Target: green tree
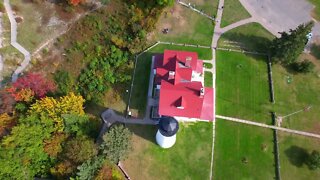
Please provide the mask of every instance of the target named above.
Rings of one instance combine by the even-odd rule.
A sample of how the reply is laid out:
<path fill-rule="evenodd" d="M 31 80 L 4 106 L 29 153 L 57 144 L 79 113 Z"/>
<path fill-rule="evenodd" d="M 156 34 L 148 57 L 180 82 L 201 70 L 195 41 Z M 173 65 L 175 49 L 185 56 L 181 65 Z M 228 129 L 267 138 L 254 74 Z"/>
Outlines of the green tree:
<path fill-rule="evenodd" d="M 102 153 L 106 155 L 109 160 L 114 163 L 116 163 L 121 160 L 125 159 L 128 153 L 131 148 L 131 138 L 132 134 L 129 129 L 128 129 L 121 125 L 119 125 L 112 127 L 103 137 L 103 142 L 100 147 L 102 149 Z"/>
<path fill-rule="evenodd" d="M 77 168 L 79 171 L 77 173 L 77 179 L 82 180 L 84 180 L 93 179 L 96 173 L 102 166 L 105 161 L 105 160 L 104 156 L 95 156 L 97 157 L 93 157 L 93 158 L 86 161 Z"/>
<path fill-rule="evenodd" d="M 97 155 L 98 151 L 98 149 L 94 142 L 90 139 L 84 136 L 77 136 L 79 137 L 75 137 L 67 141 L 63 149 L 62 156 L 78 164 L 83 162 Z"/>
<path fill-rule="evenodd" d="M 314 152 L 313 150 L 309 158 L 308 164 L 310 168 L 310 169 L 314 170 L 320 168 L 320 153 L 318 151 L 314 150 Z"/>
<path fill-rule="evenodd" d="M 21 123 L 13 128 L 10 135 L 5 137 L 2 141 L 0 149 L 0 177 L 7 179 L 31 179 L 35 176 L 46 176 L 49 169 L 54 161 L 49 156 L 44 150 L 44 140 L 50 138 L 53 131 L 53 125 L 52 121 L 48 118 L 43 117 L 40 119 L 37 115 L 33 115 L 25 118 L 20 118 Z M 29 124 L 23 122 L 33 122 Z"/>
<path fill-rule="evenodd" d="M 310 33 L 312 28 L 314 24 L 313 22 L 308 22 L 310 23 L 299 25 L 296 29 L 292 30 L 292 29 L 288 32 L 290 33 L 284 32 L 280 32 L 281 36 L 280 38 L 276 38 L 272 41 L 271 45 L 270 50 L 272 56 L 272 60 L 275 62 L 279 62 L 285 65 L 287 65 L 291 64 L 296 61 L 298 57 L 302 52 L 307 42 L 307 34 Z"/>

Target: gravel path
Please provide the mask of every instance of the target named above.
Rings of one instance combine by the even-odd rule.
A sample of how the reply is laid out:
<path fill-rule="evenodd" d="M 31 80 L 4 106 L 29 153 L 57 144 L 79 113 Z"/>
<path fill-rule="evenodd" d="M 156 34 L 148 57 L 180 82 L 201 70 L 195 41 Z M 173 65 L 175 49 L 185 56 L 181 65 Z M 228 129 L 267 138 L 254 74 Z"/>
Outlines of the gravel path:
<path fill-rule="evenodd" d="M 17 42 L 17 24 L 15 20 L 15 18 L 13 14 L 12 8 L 11 8 L 9 0 L 4 0 L 4 4 L 6 11 L 8 15 L 11 26 L 11 45 L 14 47 L 24 55 L 24 59 L 20 66 L 15 70 L 12 76 L 12 82 L 15 82 L 17 79 L 19 74 L 24 71 L 24 70 L 28 65 L 30 63 L 31 57 L 30 52 L 28 51 Z"/>

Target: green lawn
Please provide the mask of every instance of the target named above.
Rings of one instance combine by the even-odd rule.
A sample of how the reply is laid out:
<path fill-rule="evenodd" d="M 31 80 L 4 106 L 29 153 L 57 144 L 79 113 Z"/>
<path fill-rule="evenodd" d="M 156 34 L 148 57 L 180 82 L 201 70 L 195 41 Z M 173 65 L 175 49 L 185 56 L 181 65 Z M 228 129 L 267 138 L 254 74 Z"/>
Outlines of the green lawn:
<path fill-rule="evenodd" d="M 308 157 L 313 150 L 318 150 L 319 152 L 320 146 L 320 140 L 318 139 L 285 133 L 279 133 L 280 152 L 281 172 L 281 178 L 284 180 L 302 180 L 300 179 L 316 180 L 320 179 L 320 170 L 315 170 L 313 171 L 309 169 L 306 163 Z"/>
<path fill-rule="evenodd" d="M 128 159 L 123 163 L 125 169 L 132 179 L 155 179 L 159 180 L 161 179 L 165 180 L 170 179 L 170 180 L 193 179 L 209 179 L 210 171 L 211 152 L 212 140 L 212 123 L 198 122 L 196 123 L 180 124 L 180 128 L 177 134 L 177 140 L 175 145 L 169 149 L 163 149 L 158 146 L 155 141 L 156 129 L 154 126 L 130 125 L 129 128 L 134 132 L 133 143 L 133 149 L 129 155 Z"/>
<path fill-rule="evenodd" d="M 210 63 L 208 63 L 204 62 L 203 65 L 205 68 L 212 69 L 213 67 L 214 66 Z"/>
<path fill-rule="evenodd" d="M 251 16 L 241 4 L 239 1 L 240 0 L 225 0 L 224 5 L 223 15 L 221 21 L 221 27 L 224 27 L 231 24 L 244 19 L 250 18 Z"/>
<path fill-rule="evenodd" d="M 206 45 L 210 46 L 211 44 L 213 32 L 213 24 L 211 20 L 195 12 L 176 3 L 174 7 L 169 9 L 163 13 L 158 22 L 154 37 L 155 40 L 166 41 L 180 43 L 197 44 L 202 45 Z M 166 34 L 162 33 L 163 28 L 169 28 L 169 33 Z M 170 12 L 173 8 L 173 13 Z"/>
<path fill-rule="evenodd" d="M 266 48 L 268 47 L 268 43 L 275 37 L 260 25 L 261 24 L 255 23 L 251 23 L 236 28 L 227 32 L 221 36 L 220 40 L 219 38 L 218 46 L 221 47 L 235 49 L 241 49 L 253 51 L 263 52 L 267 52 Z"/>
<path fill-rule="evenodd" d="M 273 65 L 273 76 L 275 95 L 275 99 L 276 103 L 274 109 L 277 114 L 283 116 L 299 110 L 311 105 L 312 107 L 309 111 L 305 112 L 304 111 L 295 115 L 289 117 L 283 120 L 283 127 L 285 127 L 307 131 L 318 133 L 320 134 L 320 123 L 319 119 L 320 111 L 319 113 L 320 105 L 320 93 L 319 95 L 320 83 L 319 70 L 313 73 L 305 74 L 293 74 L 289 72 L 280 65 Z"/>
<path fill-rule="evenodd" d="M 225 51 L 217 51 L 217 78 L 216 82 L 217 96 L 217 114 L 222 115 L 241 118 L 271 124 L 271 117 L 269 110 L 271 109 L 269 99 L 270 99 L 269 92 L 267 72 L 267 65 L 263 56 L 250 56 L 240 53 Z"/>
<path fill-rule="evenodd" d="M 212 81 L 213 74 L 210 72 L 205 71 L 204 78 L 204 86 L 207 87 L 213 87 L 213 79 Z"/>
<path fill-rule="evenodd" d="M 273 147 L 273 139 L 272 130 L 236 123 L 218 119 L 216 123 L 215 151 L 214 160 L 214 179 L 221 180 L 257 179 L 262 180 L 264 179 L 269 180 L 274 179 L 275 175 Z M 242 162 L 245 157 L 247 159 L 247 163 Z"/>
<path fill-rule="evenodd" d="M 156 53 L 163 53 L 165 49 L 178 50 L 190 51 L 197 52 L 199 56 L 200 59 L 210 59 L 212 58 L 212 54 L 211 49 L 197 48 L 180 46 L 164 45 L 158 45 L 149 51 L 145 53 L 142 54 L 139 58 L 137 62 L 135 76 L 132 93 L 131 99 L 131 103 L 130 107 L 134 116 L 138 116 L 141 117 L 144 115 L 146 106 L 149 80 L 150 70 L 152 55 Z"/>
<path fill-rule="evenodd" d="M 319 22 L 320 20 L 320 1 L 318 0 L 309 0 L 315 7 L 312 14 L 314 18 L 318 20 Z"/>
<path fill-rule="evenodd" d="M 219 1 L 217 0 L 189 0 L 186 2 L 193 4 L 191 5 L 195 5 L 197 9 L 202 10 L 203 10 L 204 13 L 209 15 L 212 16 L 216 16 Z"/>

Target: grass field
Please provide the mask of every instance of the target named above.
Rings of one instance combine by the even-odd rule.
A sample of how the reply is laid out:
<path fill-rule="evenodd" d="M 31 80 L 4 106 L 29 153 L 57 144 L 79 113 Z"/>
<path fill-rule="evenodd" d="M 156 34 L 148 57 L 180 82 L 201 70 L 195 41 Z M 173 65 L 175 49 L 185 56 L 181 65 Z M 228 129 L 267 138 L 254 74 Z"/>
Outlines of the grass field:
<path fill-rule="evenodd" d="M 208 63 L 204 62 L 203 65 L 204 67 L 208 69 L 212 69 L 213 67 L 214 66 L 210 63 Z"/>
<path fill-rule="evenodd" d="M 212 58 L 212 54 L 211 49 L 197 48 L 180 46 L 162 45 L 158 45 L 149 51 L 145 53 L 142 54 L 139 58 L 137 62 L 135 76 L 132 93 L 130 107 L 134 116 L 138 116 L 141 117 L 144 115 L 146 106 L 148 88 L 149 80 L 150 70 L 152 55 L 156 53 L 163 53 L 165 49 L 180 50 L 189 51 L 193 51 L 198 53 L 200 59 L 210 59 Z"/>
<path fill-rule="evenodd" d="M 251 120 L 271 124 L 271 118 L 269 110 L 271 109 L 269 99 L 270 99 L 269 94 L 266 60 L 263 56 L 250 56 L 240 53 L 224 51 L 217 51 L 217 78 L 216 82 L 217 94 L 217 114 Z"/>
<path fill-rule="evenodd" d="M 320 111 L 319 113 L 320 105 L 320 93 L 319 95 L 320 83 L 319 70 L 313 73 L 305 74 L 293 74 L 289 72 L 280 65 L 273 65 L 273 77 L 276 103 L 274 109 L 277 114 L 283 116 L 302 109 L 308 106 L 313 106 L 310 110 L 306 112 L 302 112 L 284 119 L 282 126 L 285 127 L 307 131 L 318 133 L 320 133 L 320 123 L 319 119 Z"/>
<path fill-rule="evenodd" d="M 205 71 L 204 76 L 204 86 L 207 87 L 213 87 L 213 79 L 212 81 L 213 74 L 210 72 Z"/>
<path fill-rule="evenodd" d="M 268 43 L 275 37 L 260 25 L 261 24 L 255 23 L 251 23 L 239 27 L 229 31 L 222 35 L 220 39 L 219 38 L 218 46 L 220 47 L 236 49 L 241 49 L 253 51 L 263 52 L 267 52 L 266 48 L 268 47 Z"/>
<path fill-rule="evenodd" d="M 209 179 L 210 169 L 212 134 L 212 123 L 198 122 L 196 123 L 180 124 L 180 128 L 177 134 L 177 140 L 175 145 L 169 149 L 163 149 L 158 146 L 155 141 L 156 128 L 152 126 L 144 126 L 138 125 L 129 127 L 135 134 L 133 138 L 133 148 L 127 160 L 123 162 L 125 170 L 126 170 L 132 179 L 151 179 L 164 180 L 171 179 L 169 180 L 194 179 Z"/>
<path fill-rule="evenodd" d="M 216 16 L 219 1 L 217 0 L 188 0 L 188 3 L 192 3 L 190 4 L 195 5 L 196 8 L 200 10 L 203 10 L 204 13 L 209 15 L 212 16 Z"/>
<path fill-rule="evenodd" d="M 214 163 L 214 179 L 221 180 L 257 179 L 261 180 L 264 179 L 269 180 L 274 179 L 275 174 L 273 148 L 273 144 L 272 140 L 273 138 L 271 130 L 262 128 L 245 125 L 218 119 L 216 123 L 216 133 Z M 243 159 L 248 159 L 246 164 Z"/>
<path fill-rule="evenodd" d="M 211 45 L 212 38 L 213 32 L 213 24 L 211 20 L 185 7 L 183 7 L 179 4 L 177 4 L 172 8 L 168 9 L 167 11 L 163 13 L 159 20 L 154 36 L 155 40 L 174 42 L 179 43 L 183 43 L 205 45 Z M 164 28 L 168 28 L 169 31 L 166 35 L 162 32 Z"/>
<path fill-rule="evenodd" d="M 312 14 L 314 18 L 318 20 L 319 22 L 320 20 L 320 1 L 318 0 L 309 0 L 309 2 L 311 2 L 315 7 Z"/>
<path fill-rule="evenodd" d="M 320 146 L 320 140 L 318 139 L 306 137 L 284 133 L 279 133 L 279 142 L 280 154 L 281 172 L 281 176 L 283 180 L 302 180 L 300 179 L 316 180 L 320 179 L 320 170 L 310 170 L 306 163 L 308 157 L 313 150 L 318 150 L 319 152 Z"/>
<path fill-rule="evenodd" d="M 240 0 L 225 0 L 224 4 L 223 15 L 221 21 L 221 27 L 224 27 L 231 24 L 241 20 L 243 19 L 250 18 L 251 16 L 241 4 L 239 1 Z"/>

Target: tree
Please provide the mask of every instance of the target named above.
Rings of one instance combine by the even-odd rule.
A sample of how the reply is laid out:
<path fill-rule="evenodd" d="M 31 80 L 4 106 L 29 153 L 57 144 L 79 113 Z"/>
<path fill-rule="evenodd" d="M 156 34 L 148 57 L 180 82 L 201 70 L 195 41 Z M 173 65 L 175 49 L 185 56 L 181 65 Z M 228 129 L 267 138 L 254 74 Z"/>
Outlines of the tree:
<path fill-rule="evenodd" d="M 10 135 L 7 136 L 2 140 L 0 150 L 0 177 L 4 179 L 31 179 L 36 175 L 41 177 L 47 175 L 48 170 L 52 165 L 53 161 L 43 149 L 44 145 L 44 140 L 50 138 L 53 131 L 53 125 L 51 122 L 51 129 L 50 126 L 50 119 L 46 118 L 41 119 L 37 116 L 34 115 L 23 118 L 20 118 L 19 122 L 22 123 L 13 128 Z"/>
<path fill-rule="evenodd" d="M 109 160 L 114 163 L 116 163 L 121 160 L 125 159 L 128 153 L 131 148 L 131 133 L 128 129 L 121 125 L 117 125 L 113 127 L 103 136 L 103 142 L 100 147 L 102 149 L 102 153 L 106 155 Z"/>
<path fill-rule="evenodd" d="M 97 147 L 93 141 L 93 140 L 90 139 L 84 136 L 77 136 L 67 141 L 65 145 L 64 144 L 64 148 L 62 156 L 69 160 L 70 160 L 75 163 L 78 164 L 90 159 L 95 156 L 96 156 L 98 152 Z"/>
<path fill-rule="evenodd" d="M 102 166 L 105 161 L 105 157 L 100 155 L 88 160 L 82 164 L 78 167 L 76 168 L 80 171 L 77 172 L 77 179 L 82 180 L 84 180 L 93 179 L 96 173 Z"/>
<path fill-rule="evenodd" d="M 4 90 L 0 90 L 0 113 L 12 113 L 14 109 L 14 103 L 15 103 L 14 99 L 11 95 L 11 94 Z"/>
<path fill-rule="evenodd" d="M 44 115 L 49 117 L 53 119 L 57 131 L 62 132 L 64 128 L 64 122 L 62 116 L 62 115 L 67 114 L 73 114 L 84 115 L 83 105 L 84 101 L 85 100 L 81 97 L 83 96 L 78 96 L 73 93 L 69 93 L 68 95 L 60 97 L 59 99 L 55 99 L 51 97 L 46 97 L 36 101 L 36 103 L 32 104 L 29 110 L 29 114 L 35 114 Z"/>
<path fill-rule="evenodd" d="M 24 94 L 26 94 L 27 93 L 30 97 L 30 89 L 34 93 L 31 94 L 33 95 L 37 98 L 41 98 L 45 96 L 46 94 L 50 92 L 54 92 L 56 88 L 55 84 L 51 81 L 46 79 L 40 74 L 33 73 L 29 73 L 26 75 L 18 78 L 16 82 L 13 83 L 12 87 L 8 88 L 7 91 L 11 93 L 11 94 L 17 101 L 22 99 L 19 98 L 21 91 L 25 91 Z M 27 90 L 25 89 L 29 89 L 29 90 Z"/>
<path fill-rule="evenodd" d="M 309 164 L 310 169 L 314 170 L 320 168 L 320 153 L 318 151 L 314 150 L 309 157 L 308 166 Z"/>
<path fill-rule="evenodd" d="M 306 73 L 312 72 L 315 67 L 315 65 L 311 62 L 307 60 L 305 60 L 301 62 L 296 62 L 292 64 L 293 67 L 297 72 Z"/>
<path fill-rule="evenodd" d="M 64 120 L 65 128 L 65 132 L 71 134 L 73 134 L 77 136 L 88 135 L 90 135 L 93 128 L 92 124 L 94 123 L 89 119 L 89 117 L 85 115 L 70 114 L 66 114 L 62 116 Z"/>
<path fill-rule="evenodd" d="M 67 2 L 71 5 L 76 6 L 82 2 L 82 0 L 67 0 Z"/>
<path fill-rule="evenodd" d="M 302 52 L 308 40 L 307 38 L 307 34 L 310 33 L 312 28 L 314 24 L 313 22 L 308 22 L 310 23 L 299 25 L 296 29 L 292 30 L 292 29 L 288 32 L 290 33 L 284 32 L 280 32 L 281 36 L 280 38 L 276 38 L 272 41 L 270 49 L 271 54 L 273 62 L 279 62 L 285 65 L 287 65 L 291 64 L 296 61 L 298 57 Z"/>

